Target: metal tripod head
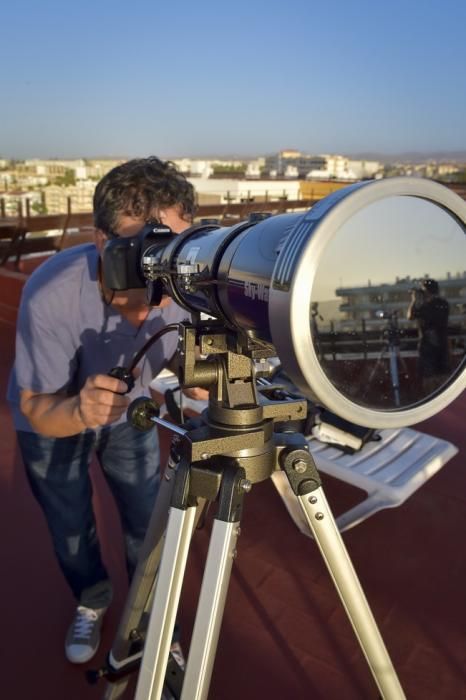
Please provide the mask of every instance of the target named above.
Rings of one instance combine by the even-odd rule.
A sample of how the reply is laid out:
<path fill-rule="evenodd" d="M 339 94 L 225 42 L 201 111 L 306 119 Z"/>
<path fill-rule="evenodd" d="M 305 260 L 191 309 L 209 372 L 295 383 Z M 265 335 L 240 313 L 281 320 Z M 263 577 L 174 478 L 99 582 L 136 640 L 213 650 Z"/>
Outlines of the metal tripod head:
<path fill-rule="evenodd" d="M 267 391 L 258 389 L 257 378 L 269 376 L 272 370 L 266 359 L 274 355 L 273 347 L 258 341 L 244 333 L 229 330 L 221 323 L 214 321 L 202 321 L 197 323 L 182 323 L 179 327 L 178 363 L 177 374 L 182 388 L 201 387 L 209 389 L 209 402 L 198 427 L 181 432 L 164 421 L 163 425 L 175 432 L 175 442 L 183 446 L 188 460 L 192 464 L 220 458 L 224 461 L 230 459 L 245 470 L 247 481 L 252 484 L 267 479 L 278 468 L 277 459 L 282 447 L 283 439 L 277 440 L 274 434 L 274 422 L 286 423 L 294 421 L 304 421 L 307 413 L 307 400 L 290 398 L 273 385 L 267 386 Z M 151 401 L 145 400 L 130 411 L 133 424 L 141 428 L 147 428 L 160 421 Z"/>

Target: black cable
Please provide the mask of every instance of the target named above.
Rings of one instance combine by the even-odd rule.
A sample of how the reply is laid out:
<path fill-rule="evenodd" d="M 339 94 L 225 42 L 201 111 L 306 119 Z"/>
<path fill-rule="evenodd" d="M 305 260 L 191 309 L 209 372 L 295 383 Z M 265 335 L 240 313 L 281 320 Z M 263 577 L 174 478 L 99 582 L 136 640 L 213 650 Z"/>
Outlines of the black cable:
<path fill-rule="evenodd" d="M 175 331 L 179 332 L 180 324 L 176 323 L 174 324 L 170 324 L 165 327 L 149 339 L 139 351 L 135 354 L 131 363 L 128 369 L 128 373 L 131 373 L 136 366 L 152 345 L 164 335 L 169 332 L 177 330 Z"/>

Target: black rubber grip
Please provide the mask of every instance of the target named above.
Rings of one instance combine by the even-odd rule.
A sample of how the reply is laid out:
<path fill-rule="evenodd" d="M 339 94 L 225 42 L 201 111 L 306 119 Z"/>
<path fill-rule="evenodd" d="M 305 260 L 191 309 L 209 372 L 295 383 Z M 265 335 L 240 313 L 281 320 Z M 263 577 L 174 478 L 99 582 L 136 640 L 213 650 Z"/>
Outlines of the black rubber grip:
<path fill-rule="evenodd" d="M 134 387 L 134 378 L 132 374 L 126 368 L 122 367 L 116 367 L 111 369 L 108 375 L 123 381 L 127 384 L 128 389 L 125 393 L 129 393 Z"/>

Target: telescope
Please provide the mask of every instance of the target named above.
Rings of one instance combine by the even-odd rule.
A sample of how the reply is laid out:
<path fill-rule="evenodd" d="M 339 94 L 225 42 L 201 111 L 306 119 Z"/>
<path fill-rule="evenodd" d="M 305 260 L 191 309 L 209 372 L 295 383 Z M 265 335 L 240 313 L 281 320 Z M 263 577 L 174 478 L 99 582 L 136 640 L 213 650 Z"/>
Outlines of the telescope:
<path fill-rule="evenodd" d="M 371 428 L 391 428 L 407 426 L 429 418 L 450 403 L 465 388 L 466 296 L 466 202 L 448 188 L 435 182 L 419 178 L 403 177 L 357 183 L 333 192 L 306 212 L 269 216 L 253 215 L 249 220 L 227 227 L 207 223 L 192 227 L 180 235 L 167 235 L 167 229 L 148 226 L 137 237 L 108 242 L 104 251 L 104 279 L 113 290 L 125 288 L 127 272 L 118 283 L 117 266 L 127 262 L 122 246 L 131 250 L 131 266 L 139 267 L 131 274 L 149 287 L 152 299 L 158 300 L 164 292 L 196 316 L 202 312 L 217 319 L 240 339 L 244 353 L 260 357 L 278 356 L 287 375 L 303 395 L 324 406 L 343 418 Z M 419 368 L 419 338 L 435 326 L 435 309 L 429 318 L 407 319 L 412 285 L 423 279 L 434 279 L 449 307 L 449 318 L 441 342 L 449 361 L 426 383 Z M 404 346 L 400 349 L 411 370 L 401 382 L 398 399 L 395 403 L 389 383 L 378 376 L 376 384 L 366 386 L 379 352 L 376 339 L 371 338 L 370 327 L 376 327 L 381 307 L 386 316 L 396 313 Z M 310 322 L 316 303 L 325 318 L 325 325 Z"/>
<path fill-rule="evenodd" d="M 306 212 L 272 216 L 255 215 L 228 228 L 206 221 L 178 235 L 151 221 L 134 237 L 109 240 L 104 248 L 103 271 L 105 285 L 115 290 L 146 286 L 148 303 L 159 304 L 164 294 L 191 312 L 192 321 L 164 326 L 133 358 L 131 367 L 111 370 L 126 380 L 150 345 L 167 332 L 178 331 L 177 376 L 182 387 L 209 387 L 209 403 L 198 422 L 177 427 L 160 418 L 158 405 L 142 396 L 131 405 L 127 416 L 135 428 L 146 430 L 162 424 L 174 433 L 170 454 L 127 603 L 107 665 L 95 674 L 117 684 L 106 693 L 106 700 L 120 698 L 126 673 L 139 668 L 136 700 L 160 700 L 166 687 L 180 700 L 206 700 L 240 525 L 243 500 L 254 484 L 273 476 L 288 487 L 320 550 L 383 699 L 405 700 L 400 684 L 325 497 L 319 475 L 303 431 L 292 427 L 304 419 L 310 399 L 346 420 L 371 429 L 402 427 L 431 417 L 459 395 L 465 386 L 466 202 L 439 183 L 410 177 L 358 183 L 334 192 Z M 206 502 L 217 504 L 186 669 L 175 668 L 169 652 L 190 542 Z M 262 361 L 277 355 L 293 390 L 261 382 L 268 374 Z M 419 301 L 410 290 L 419 283 L 432 290 Z"/>

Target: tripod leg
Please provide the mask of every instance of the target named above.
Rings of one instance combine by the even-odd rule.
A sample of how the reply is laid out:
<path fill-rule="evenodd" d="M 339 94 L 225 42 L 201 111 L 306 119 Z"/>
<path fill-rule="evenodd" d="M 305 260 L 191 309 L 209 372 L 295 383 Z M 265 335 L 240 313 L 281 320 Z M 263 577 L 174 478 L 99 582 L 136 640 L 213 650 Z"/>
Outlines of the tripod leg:
<path fill-rule="evenodd" d="M 169 652 L 188 553 L 197 510 L 196 505 L 185 509 L 171 508 L 152 609 L 148 626 L 136 692 L 136 700 L 159 700 L 163 689 Z"/>
<path fill-rule="evenodd" d="M 398 362 L 398 358 L 399 352 L 397 348 L 390 350 L 389 365 L 390 363 L 390 374 L 394 396 L 396 406 L 400 406 L 400 388 L 399 381 Z"/>
<path fill-rule="evenodd" d="M 136 691 L 136 700 L 160 700 L 165 679 L 170 646 L 172 638 L 191 537 L 199 510 L 196 498 L 190 492 L 190 464 L 186 456 L 181 458 L 176 473 L 168 522 L 152 607 L 144 645 L 144 651 Z"/>
<path fill-rule="evenodd" d="M 366 387 L 363 391 L 363 398 L 365 397 L 369 389 L 372 385 L 373 381 L 377 375 L 377 373 L 383 371 L 383 365 L 386 351 L 383 347 L 377 359 L 366 383 Z"/>
<path fill-rule="evenodd" d="M 176 462 L 170 457 L 162 481 L 140 554 L 138 564 L 133 578 L 114 642 L 108 656 L 107 669 L 115 678 L 107 684 L 103 700 L 118 700 L 125 692 L 129 679 L 128 675 L 117 676 L 130 666 L 132 660 L 140 660 L 142 656 L 142 648 L 152 601 L 156 578 L 161 556 L 175 477 Z M 205 504 L 205 499 L 200 499 L 195 519 L 195 528 L 200 518 Z"/>
<path fill-rule="evenodd" d="M 403 700 L 405 696 L 352 564 L 321 486 L 320 479 L 311 456 L 302 449 L 286 454 L 282 464 L 300 504 L 310 528 L 334 583 L 380 692 L 383 700 Z"/>
<path fill-rule="evenodd" d="M 181 700 L 205 700 L 208 694 L 218 640 L 232 566 L 236 551 L 236 544 L 240 529 L 239 524 L 243 495 L 241 484 L 244 479 L 244 469 L 231 467 L 225 470 L 222 482 L 218 514 L 214 521 L 190 648 L 185 674 Z"/>
<path fill-rule="evenodd" d="M 141 618 L 148 607 L 150 598 L 153 591 L 154 581 L 161 556 L 163 537 L 167 524 L 170 501 L 173 489 L 175 464 L 169 460 L 165 473 L 162 479 L 154 508 L 141 551 L 137 567 L 133 578 L 114 642 L 109 653 L 108 662 L 111 669 L 117 672 L 125 664 L 132 655 L 132 648 L 139 647 L 138 652 L 141 656 Z M 104 700 L 117 700 L 125 691 L 128 681 L 127 675 L 107 685 Z"/>

